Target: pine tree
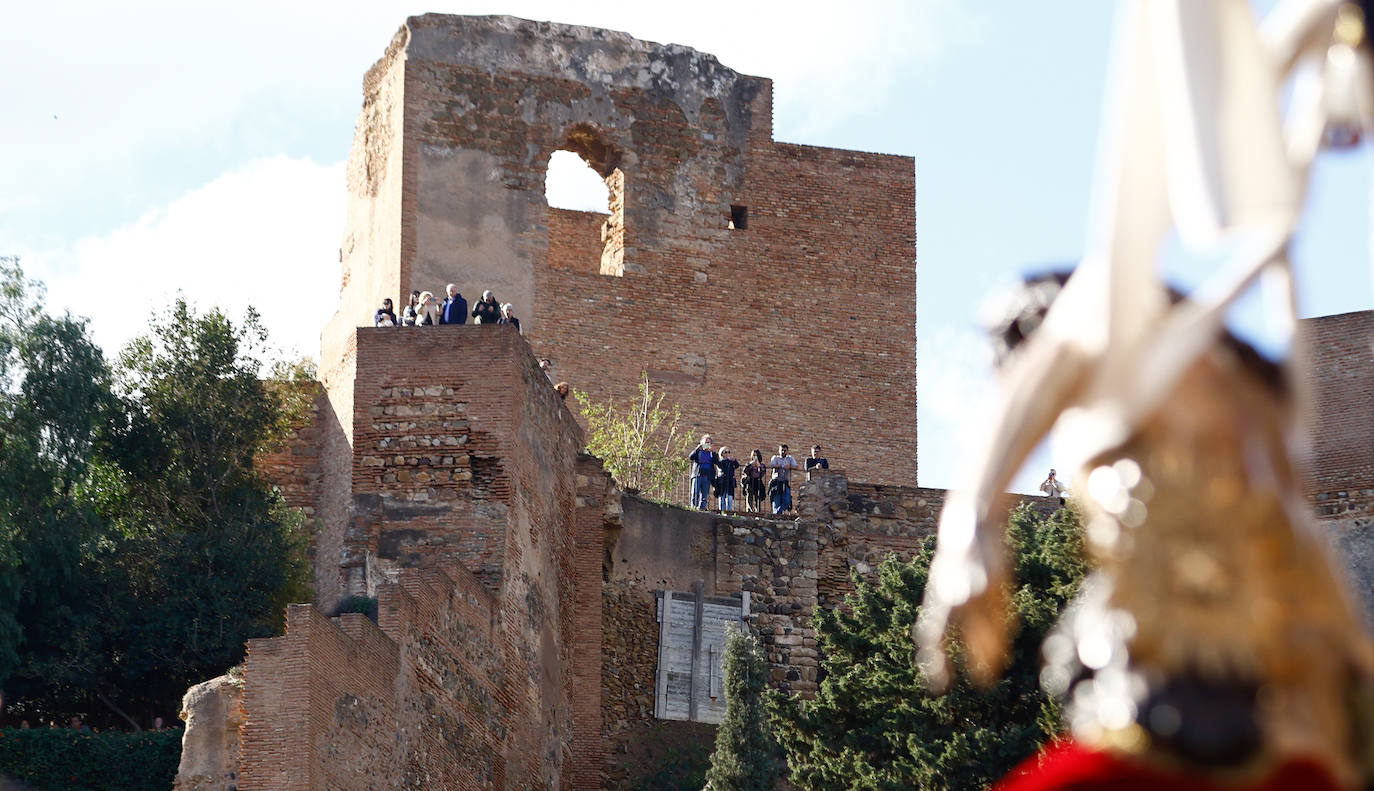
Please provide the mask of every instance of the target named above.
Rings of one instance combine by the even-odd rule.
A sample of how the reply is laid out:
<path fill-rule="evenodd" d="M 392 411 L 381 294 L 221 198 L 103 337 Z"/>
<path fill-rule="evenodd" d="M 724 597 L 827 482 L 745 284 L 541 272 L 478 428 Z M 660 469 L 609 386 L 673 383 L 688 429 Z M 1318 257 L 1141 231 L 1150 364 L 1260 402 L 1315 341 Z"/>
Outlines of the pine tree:
<path fill-rule="evenodd" d="M 1061 728 L 1059 706 L 1039 689 L 1040 644 L 1075 591 L 1084 573 L 1079 522 L 1073 511 L 1064 508 L 1044 523 L 1026 506 L 1012 513 L 1008 533 L 1016 556 L 1017 588 L 1012 597 L 1021 624 L 1006 674 L 990 688 L 978 689 L 959 671 L 950 693 L 937 697 L 926 692 L 916 665 L 911 633 L 923 595 L 933 542 L 907 564 L 890 559 L 881 566 L 877 585 L 860 582 L 845 606 L 833 611 L 818 610 L 813 622 L 822 656 L 823 679 L 814 701 L 774 696 L 770 703 L 779 738 L 786 752 L 793 780 L 801 789 L 916 789 L 968 791 L 987 787 L 1035 750 Z M 954 666 L 961 667 L 956 643 Z"/>
<path fill-rule="evenodd" d="M 762 697 L 765 686 L 765 662 L 756 640 L 739 630 L 731 630 L 728 636 L 724 658 L 724 688 L 727 705 L 726 717 L 719 727 L 707 777 L 708 787 L 713 791 L 772 791 L 779 774 L 776 755 L 778 747 L 772 733 Z"/>

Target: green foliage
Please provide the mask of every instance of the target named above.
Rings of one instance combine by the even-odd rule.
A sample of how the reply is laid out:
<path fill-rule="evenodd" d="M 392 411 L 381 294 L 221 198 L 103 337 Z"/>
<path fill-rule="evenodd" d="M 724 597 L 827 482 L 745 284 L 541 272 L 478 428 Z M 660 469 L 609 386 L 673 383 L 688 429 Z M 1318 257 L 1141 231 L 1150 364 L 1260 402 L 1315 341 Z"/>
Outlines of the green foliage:
<path fill-rule="evenodd" d="M 238 326 L 216 311 L 199 315 L 179 299 L 167 322 L 129 346 L 113 373 L 80 320 L 43 313 L 40 284 L 26 280 L 14 259 L 0 259 L 0 685 L 10 714 L 38 721 L 78 714 L 123 727 L 173 713 L 185 688 L 240 661 L 245 639 L 276 633 L 286 601 L 308 599 L 304 518 L 285 505 L 255 465 L 255 456 L 282 440 L 293 417 L 309 406 L 310 391 L 292 382 L 263 382 L 260 377 L 266 332 L 252 312 Z"/>
<path fill-rule="evenodd" d="M 51 729 L 0 729 L 0 776 L 9 776 L 24 783 L 35 791 L 171 791 L 180 757 L 182 730 L 137 733 L 109 732 L 95 734 L 55 728 Z"/>
<path fill-rule="evenodd" d="M 96 664 L 101 642 L 99 608 L 90 606 L 90 599 L 98 596 L 99 584 L 89 578 L 86 566 L 99 549 L 104 523 L 83 491 L 94 461 L 100 428 L 108 422 L 115 402 L 109 391 L 110 378 L 101 352 L 87 337 L 84 322 L 65 316 L 56 318 L 42 312 L 42 285 L 25 279 L 16 259 L 0 260 L 0 444 L 0 679 L 23 677 L 48 679 L 52 684 L 71 684 Z"/>
<path fill-rule="evenodd" d="M 766 686 L 766 667 L 763 655 L 754 637 L 733 629 L 728 634 L 724 657 L 723 676 L 727 713 L 717 732 L 715 747 L 707 774 L 708 785 L 714 791 L 772 791 L 779 775 L 777 756 L 778 746 L 774 739 L 762 696 Z"/>
<path fill-rule="evenodd" d="M 876 586 L 860 581 L 845 607 L 833 611 L 817 610 L 814 623 L 822 656 L 823 679 L 815 699 L 804 702 L 774 694 L 770 701 L 778 736 L 787 752 L 794 782 L 802 789 L 977 789 L 989 786 L 1061 729 L 1059 706 L 1039 688 L 1040 644 L 1076 591 L 1085 571 L 1078 517 L 1064 508 L 1043 523 L 1027 505 L 1012 513 L 1008 533 L 1016 558 L 1017 588 L 1012 597 L 1021 625 L 1005 676 L 985 690 L 974 687 L 963 672 L 956 642 L 954 664 L 958 672 L 950 693 L 937 697 L 926 692 L 916 664 L 912 633 L 925 587 L 933 543 L 929 541 L 917 558 L 905 564 L 891 558 L 881 566 Z"/>
<path fill-rule="evenodd" d="M 573 395 L 588 425 L 587 450 L 602 460 L 606 469 L 624 487 L 640 491 L 647 497 L 661 499 L 669 497 L 683 470 L 683 461 L 692 446 L 691 439 L 682 431 L 679 406 L 673 405 L 670 410 L 663 405 L 665 394 L 652 391 L 646 373 L 640 381 L 638 398 L 626 404 L 623 410 L 617 409 L 613 402 L 594 403 L 584 391 L 574 390 Z"/>
<path fill-rule="evenodd" d="M 705 783 L 708 766 L 708 757 L 704 751 L 689 751 L 669 749 L 653 772 L 630 785 L 630 791 L 700 791 Z"/>
<path fill-rule="evenodd" d="M 216 310 L 199 315 L 179 299 L 166 323 L 129 345 L 119 360 L 118 380 L 126 421 L 113 432 L 108 451 L 118 467 L 105 482 L 113 495 L 101 503 L 123 539 L 102 559 L 106 572 L 125 581 L 105 599 L 105 618 L 117 625 L 118 639 L 108 666 L 117 673 L 106 681 L 139 694 L 134 699 L 144 707 L 171 703 L 190 685 L 241 661 L 244 640 L 278 632 L 285 603 L 308 598 L 304 518 L 284 505 L 255 464 L 255 456 L 280 444 L 290 419 L 287 399 L 260 378 L 266 333 L 253 311 L 237 326 Z"/>

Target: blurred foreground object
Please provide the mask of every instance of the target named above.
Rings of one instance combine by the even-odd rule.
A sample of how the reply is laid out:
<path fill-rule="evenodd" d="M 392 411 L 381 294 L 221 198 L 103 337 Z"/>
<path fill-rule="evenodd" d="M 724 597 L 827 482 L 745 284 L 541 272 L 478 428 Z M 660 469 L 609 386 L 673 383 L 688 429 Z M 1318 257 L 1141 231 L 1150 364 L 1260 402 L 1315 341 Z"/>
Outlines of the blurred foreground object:
<path fill-rule="evenodd" d="M 1252 786 L 1299 761 L 1309 761 L 1341 788 L 1373 782 L 1374 652 L 1365 626 L 1309 513 L 1301 481 L 1300 358 L 1279 369 L 1224 332 L 1228 306 L 1260 277 L 1281 296 L 1280 329 L 1291 332 L 1297 317 L 1287 256 L 1311 160 L 1333 127 L 1343 140 L 1368 128 L 1371 86 L 1361 9 L 1353 5 L 1311 0 L 1281 4 L 1261 37 L 1245 0 L 1129 0 L 1123 3 L 1096 206 L 1101 212 L 1077 274 L 1031 282 L 1018 314 L 1004 328 L 1003 400 L 965 487 L 947 501 L 917 637 L 922 670 L 937 689 L 949 685 L 943 639 L 952 619 L 967 647 L 970 670 L 986 682 L 999 672 L 1006 646 L 1008 563 L 996 500 L 1034 447 L 1056 423 L 1070 457 L 1096 571 L 1046 647 L 1046 690 L 1069 696 L 1072 737 L 1081 746 L 1202 781 Z M 1159 245 L 1171 229 L 1193 255 L 1214 254 L 1223 241 L 1234 254 L 1226 265 L 1185 299 L 1173 298 L 1157 276 Z M 1287 125 L 1280 117 L 1277 97 L 1293 73 L 1294 93 Z"/>

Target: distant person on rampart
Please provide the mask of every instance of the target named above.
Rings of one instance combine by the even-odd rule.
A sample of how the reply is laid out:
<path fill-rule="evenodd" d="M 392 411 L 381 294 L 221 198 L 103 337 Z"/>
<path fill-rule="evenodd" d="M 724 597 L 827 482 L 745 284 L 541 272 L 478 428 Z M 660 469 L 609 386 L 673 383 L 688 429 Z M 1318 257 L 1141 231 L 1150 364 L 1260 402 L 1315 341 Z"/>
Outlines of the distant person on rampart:
<path fill-rule="evenodd" d="M 746 508 L 753 513 L 762 513 L 766 489 L 764 479 L 767 473 L 767 468 L 763 461 L 760 449 L 756 449 L 751 452 L 749 463 L 743 469 L 742 486 L 746 502 Z"/>
<path fill-rule="evenodd" d="M 419 317 L 418 312 L 420 291 L 416 290 L 411 292 L 408 304 L 403 311 L 401 318 L 401 322 L 403 326 L 415 326 Z"/>
<path fill-rule="evenodd" d="M 717 464 L 717 472 L 714 484 L 714 488 L 720 510 L 730 512 L 735 510 L 735 497 L 737 482 L 736 478 L 740 463 L 736 460 L 728 447 L 722 447 L 719 452 Z"/>
<path fill-rule="evenodd" d="M 389 298 L 382 299 L 382 306 L 374 313 L 374 326 L 379 327 L 393 327 L 398 325 L 398 321 L 393 309 L 393 301 Z"/>
<path fill-rule="evenodd" d="M 718 458 L 712 448 L 712 441 L 709 434 L 703 436 L 699 445 L 690 453 L 688 458 L 692 465 L 692 507 L 704 510 L 708 508 L 712 487 L 712 483 L 716 475 L 716 467 Z"/>
<path fill-rule="evenodd" d="M 471 314 L 477 324 L 495 324 L 499 322 L 501 314 L 500 306 L 491 290 L 485 290 L 483 294 L 481 300 L 475 305 Z"/>
<path fill-rule="evenodd" d="M 417 326 L 432 326 L 442 323 L 440 309 L 431 292 L 423 291 L 419 296 L 419 302 Z"/>
<path fill-rule="evenodd" d="M 467 301 L 461 294 L 455 284 L 449 283 L 446 289 L 447 296 L 440 307 L 438 324 L 465 324 L 467 319 Z"/>
<path fill-rule="evenodd" d="M 811 449 L 811 454 L 805 461 L 805 468 L 808 472 L 815 468 L 829 470 L 828 460 L 820 454 L 822 450 L 821 446 L 817 445 L 813 445 Z"/>
<path fill-rule="evenodd" d="M 1057 477 L 1055 469 L 1050 469 L 1047 479 L 1039 486 L 1040 490 L 1048 496 L 1054 498 L 1058 498 L 1060 505 L 1065 505 L 1064 493 L 1068 490 Z"/>
<path fill-rule="evenodd" d="M 773 477 L 770 483 L 770 496 L 774 515 L 781 514 L 792 509 L 792 496 L 790 484 L 791 470 L 801 469 L 795 458 L 791 456 L 787 444 L 780 444 L 776 455 L 770 459 L 769 466 L 773 471 Z"/>
<path fill-rule="evenodd" d="M 553 381 L 551 370 L 553 365 L 550 359 L 546 358 L 542 358 L 539 362 L 539 366 L 549 380 L 552 385 Z"/>
<path fill-rule="evenodd" d="M 503 324 L 513 325 L 517 333 L 520 333 L 520 320 L 513 313 L 513 307 L 512 303 L 504 303 L 500 308 L 500 318 L 498 323 Z"/>
<path fill-rule="evenodd" d="M 556 391 L 562 400 L 566 400 L 570 392 L 570 386 L 568 382 L 560 381 L 555 386 Z"/>

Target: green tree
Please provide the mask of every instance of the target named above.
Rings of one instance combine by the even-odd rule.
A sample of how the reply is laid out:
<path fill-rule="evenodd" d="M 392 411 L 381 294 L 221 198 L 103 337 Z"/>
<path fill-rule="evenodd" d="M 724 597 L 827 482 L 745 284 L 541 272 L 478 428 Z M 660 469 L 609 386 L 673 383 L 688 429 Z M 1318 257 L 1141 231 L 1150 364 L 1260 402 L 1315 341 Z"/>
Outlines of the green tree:
<path fill-rule="evenodd" d="M 84 322 L 65 315 L 58 318 L 43 311 L 43 286 L 24 277 L 17 258 L 0 258 L 0 679 L 8 693 L 25 693 L 82 683 L 103 656 L 101 612 L 88 603 L 101 584 L 90 576 L 89 561 L 102 539 L 103 522 L 84 492 L 84 483 L 96 460 L 99 429 L 108 422 L 114 405 L 107 366 L 98 347 L 88 338 Z"/>
<path fill-rule="evenodd" d="M 1020 623 L 1005 676 L 987 689 L 975 688 L 964 674 L 955 642 L 955 683 L 944 697 L 927 693 L 917 667 L 911 633 L 924 591 L 933 541 L 910 563 L 890 559 L 881 566 L 876 586 L 860 581 L 845 606 L 834 611 L 818 610 L 814 620 L 824 674 L 814 701 L 802 701 L 775 695 L 770 702 L 780 740 L 787 752 L 793 780 L 802 789 L 977 789 L 989 786 L 1061 729 L 1060 708 L 1039 689 L 1040 645 L 1075 592 L 1085 571 L 1078 518 L 1071 509 L 1062 509 L 1044 522 L 1027 505 L 1012 512 L 1008 533 L 1016 558 L 1017 586 L 1012 598 Z"/>
<path fill-rule="evenodd" d="M 112 433 L 108 450 L 114 465 L 105 469 L 98 500 L 108 519 L 118 525 L 121 542 L 101 559 L 106 574 L 123 582 L 106 600 L 107 618 L 113 626 L 111 657 L 106 669 L 126 692 L 138 691 L 129 702 L 143 711 L 176 699 L 187 686 L 241 661 L 244 640 L 278 632 L 285 603 L 308 598 L 304 519 L 285 506 L 254 460 L 281 441 L 302 403 L 298 388 L 277 386 L 261 378 L 267 333 L 253 310 L 237 326 L 216 309 L 199 315 L 179 298 L 166 320 L 124 349 L 117 370 L 117 388 L 126 418 Z"/>
<path fill-rule="evenodd" d="M 727 713 L 717 732 L 715 747 L 707 774 L 708 786 L 713 791 L 772 791 L 779 775 L 777 760 L 778 745 L 773 737 L 763 698 L 766 682 L 764 657 L 754 637 L 732 628 L 727 636 L 723 672 Z"/>
<path fill-rule="evenodd" d="M 294 383 L 260 380 L 266 333 L 253 313 L 237 326 L 217 312 L 198 315 L 180 300 L 167 320 L 126 350 L 115 377 L 81 320 L 43 310 L 41 284 L 25 279 L 16 259 L 0 257 L 0 688 L 10 712 L 37 721 L 108 711 L 132 725 L 172 713 L 186 687 L 241 661 L 244 639 L 275 633 L 286 601 L 307 598 L 302 515 L 287 509 L 255 465 L 257 455 L 282 439 L 289 423 L 308 404 L 308 393 Z"/>
<path fill-rule="evenodd" d="M 596 404 L 584 391 L 574 390 L 573 395 L 588 426 L 587 450 L 602 460 L 607 470 L 624 487 L 638 490 L 648 497 L 662 499 L 669 497 L 684 468 L 684 460 L 692 446 L 691 438 L 681 429 L 680 407 L 674 405 L 669 409 L 663 405 L 665 394 L 652 391 L 646 373 L 641 379 L 638 397 L 619 410 L 612 401 Z"/>

